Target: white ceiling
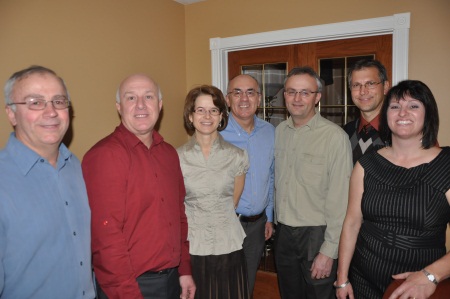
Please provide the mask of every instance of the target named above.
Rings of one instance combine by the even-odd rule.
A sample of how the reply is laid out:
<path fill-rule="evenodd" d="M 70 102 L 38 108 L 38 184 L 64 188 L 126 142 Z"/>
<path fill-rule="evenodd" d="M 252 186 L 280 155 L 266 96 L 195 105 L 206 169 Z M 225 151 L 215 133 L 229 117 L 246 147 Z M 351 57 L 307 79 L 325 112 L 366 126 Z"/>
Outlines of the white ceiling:
<path fill-rule="evenodd" d="M 207 1 L 205 0 L 173 0 L 175 1 L 182 4 L 187 5 L 194 3 L 200 2 L 203 1 Z"/>

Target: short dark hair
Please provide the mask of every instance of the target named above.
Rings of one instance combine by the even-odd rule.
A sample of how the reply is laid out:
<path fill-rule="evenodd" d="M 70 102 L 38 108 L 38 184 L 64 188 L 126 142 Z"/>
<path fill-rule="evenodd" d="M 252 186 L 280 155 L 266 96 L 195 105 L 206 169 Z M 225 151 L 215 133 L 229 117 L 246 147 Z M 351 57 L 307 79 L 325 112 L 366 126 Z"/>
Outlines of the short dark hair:
<path fill-rule="evenodd" d="M 437 144 L 437 138 L 439 126 L 439 116 L 437 104 L 431 91 L 427 85 L 420 81 L 416 80 L 405 80 L 392 87 L 387 94 L 380 113 L 380 137 L 390 144 L 392 141 L 392 133 L 388 125 L 387 114 L 391 100 L 397 101 L 403 99 L 407 96 L 419 101 L 424 105 L 425 111 L 424 123 L 422 131 L 423 135 L 422 140 L 422 148 L 427 149 Z"/>
<path fill-rule="evenodd" d="M 185 99 L 184 112 L 183 114 L 185 126 L 190 133 L 194 133 L 195 129 L 188 117 L 194 112 L 196 99 L 201 95 L 209 95 L 212 97 L 213 103 L 220 111 L 222 115 L 222 120 L 218 128 L 218 131 L 221 131 L 225 129 L 228 123 L 228 114 L 227 105 L 224 97 L 222 92 L 216 87 L 211 85 L 201 85 L 190 90 L 187 95 Z"/>
<path fill-rule="evenodd" d="M 308 66 L 304 66 L 300 67 L 295 67 L 290 71 L 285 79 L 284 84 L 285 85 L 288 79 L 293 76 L 297 75 L 301 75 L 306 74 L 314 78 L 318 87 L 318 91 L 321 92 L 322 92 L 322 83 L 320 78 L 316 72 L 315 73 L 314 69 Z"/>
<path fill-rule="evenodd" d="M 36 73 L 45 74 L 49 74 L 55 76 L 61 83 L 69 101 L 70 101 L 70 97 L 63 79 L 57 75 L 54 71 L 48 68 L 41 66 L 37 65 L 33 65 L 27 68 L 16 72 L 9 78 L 5 84 L 4 89 L 5 103 L 8 105 L 14 103 L 11 97 L 13 88 L 16 82 L 21 80 L 31 75 Z"/>
<path fill-rule="evenodd" d="M 349 68 L 347 75 L 348 82 L 348 86 L 351 86 L 352 76 L 353 72 L 361 70 L 365 68 L 370 68 L 372 67 L 377 69 L 378 71 L 379 76 L 379 80 L 383 83 L 388 80 L 387 72 L 386 69 L 383 64 L 377 60 L 373 59 L 361 59 L 356 62 L 353 66 Z"/>

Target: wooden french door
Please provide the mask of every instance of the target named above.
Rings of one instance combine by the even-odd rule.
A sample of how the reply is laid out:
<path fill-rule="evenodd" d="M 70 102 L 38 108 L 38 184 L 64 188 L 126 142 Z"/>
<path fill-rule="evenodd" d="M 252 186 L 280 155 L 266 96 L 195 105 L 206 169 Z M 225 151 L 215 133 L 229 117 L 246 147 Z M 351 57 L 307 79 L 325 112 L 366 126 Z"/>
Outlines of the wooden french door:
<path fill-rule="evenodd" d="M 324 82 L 324 88 L 319 108 L 321 114 L 341 126 L 358 116 L 359 112 L 353 104 L 347 84 L 347 73 L 348 67 L 362 57 L 371 57 L 377 59 L 386 67 L 388 78 L 392 78 L 392 35 L 375 36 L 282 46 L 237 51 L 228 53 L 228 69 L 229 79 L 244 73 L 252 75 L 259 81 L 263 96 L 262 103 L 257 112 L 258 116 L 276 125 L 283 119 L 287 119 L 288 113 L 284 106 L 283 89 L 283 83 L 288 71 L 297 66 L 311 66 L 321 77 Z M 273 257 L 273 240 L 268 240 L 260 265 L 260 270 L 276 272 Z"/>
<path fill-rule="evenodd" d="M 377 59 L 386 67 L 388 78 L 392 78 L 392 35 L 375 36 L 347 39 L 263 48 L 238 51 L 228 53 L 228 66 L 229 80 L 239 74 L 247 73 L 256 77 L 260 83 L 264 99 L 258 111 L 258 116 L 276 125 L 287 117 L 288 113 L 284 106 L 284 100 L 282 90 L 284 78 L 289 70 L 296 66 L 310 66 L 319 73 L 325 84 L 319 108 L 321 114 L 341 126 L 357 117 L 359 112 L 352 102 L 346 81 L 347 68 L 362 57 L 371 57 Z"/>

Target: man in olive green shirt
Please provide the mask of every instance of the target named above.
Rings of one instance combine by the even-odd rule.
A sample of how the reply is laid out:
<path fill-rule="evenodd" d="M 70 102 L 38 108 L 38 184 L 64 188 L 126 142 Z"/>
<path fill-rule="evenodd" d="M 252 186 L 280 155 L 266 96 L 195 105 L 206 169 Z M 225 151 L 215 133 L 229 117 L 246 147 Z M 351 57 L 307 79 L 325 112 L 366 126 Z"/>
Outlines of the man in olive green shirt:
<path fill-rule="evenodd" d="M 351 146 L 347 135 L 339 126 L 320 116 L 315 109 L 321 97 L 322 84 L 314 70 L 308 67 L 293 69 L 287 76 L 284 95 L 287 108 L 290 114 L 290 118 L 276 127 L 275 154 L 276 219 L 278 223 L 275 242 L 275 254 L 281 298 L 315 298 L 319 299 L 336 298 L 333 286 L 336 276 L 339 237 L 346 210 L 348 198 L 349 180 L 352 168 Z"/>

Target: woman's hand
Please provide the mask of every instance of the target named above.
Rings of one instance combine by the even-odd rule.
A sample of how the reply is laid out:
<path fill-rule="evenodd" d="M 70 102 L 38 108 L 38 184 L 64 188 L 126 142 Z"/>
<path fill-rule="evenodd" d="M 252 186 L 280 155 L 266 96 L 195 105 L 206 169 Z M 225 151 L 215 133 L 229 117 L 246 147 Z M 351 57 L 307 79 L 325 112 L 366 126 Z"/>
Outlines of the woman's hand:
<path fill-rule="evenodd" d="M 436 289 L 436 285 L 427 278 L 421 270 L 416 272 L 407 272 L 391 276 L 395 279 L 406 279 L 391 295 L 388 299 L 405 299 L 409 298 L 422 299 L 428 298 L 434 293 Z"/>
<path fill-rule="evenodd" d="M 338 288 L 339 286 L 335 281 L 336 293 L 336 297 L 339 299 L 345 299 L 349 298 L 350 299 L 354 299 L 353 288 L 352 290 L 352 285 L 349 283 L 343 287 Z"/>

